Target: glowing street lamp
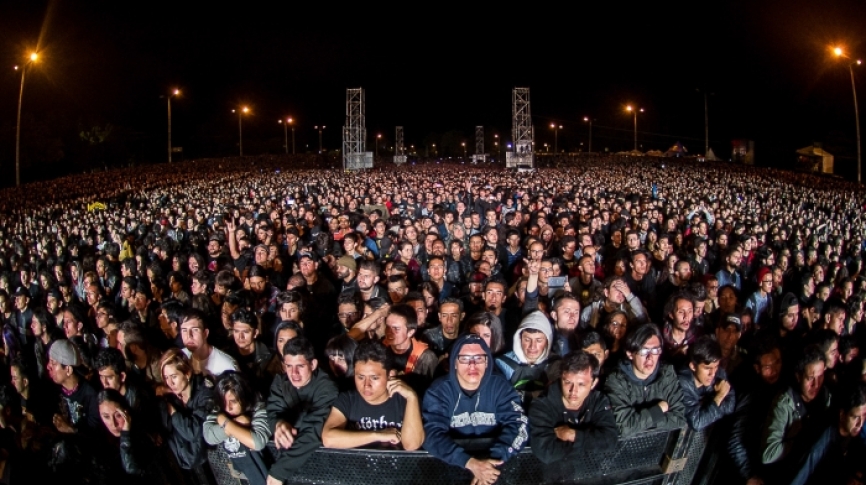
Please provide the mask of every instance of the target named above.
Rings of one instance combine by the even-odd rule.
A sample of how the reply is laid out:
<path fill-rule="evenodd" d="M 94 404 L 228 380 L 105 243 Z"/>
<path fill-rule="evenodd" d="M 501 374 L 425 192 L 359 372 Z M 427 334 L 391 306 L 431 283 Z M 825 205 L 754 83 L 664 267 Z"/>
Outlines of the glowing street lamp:
<path fill-rule="evenodd" d="M 16 186 L 20 186 L 20 142 L 21 114 L 26 68 L 29 63 L 34 63 L 38 61 L 38 55 L 36 52 L 32 52 L 29 56 L 27 62 L 20 66 L 21 71 L 21 81 L 18 104 L 16 130 L 16 141 L 15 164 L 15 168 L 16 172 L 15 176 Z M 19 66 L 15 66 L 14 69 L 18 70 Z"/>
<path fill-rule="evenodd" d="M 382 136 L 381 134 L 377 134 L 376 147 L 376 157 L 379 158 L 379 147 Z"/>
<path fill-rule="evenodd" d="M 555 137 L 554 152 L 558 152 L 558 129 L 562 129 L 562 125 L 558 125 L 554 123 L 551 123 L 550 127 L 555 130 Z"/>
<path fill-rule="evenodd" d="M 861 156 L 860 126 L 859 121 L 859 110 L 858 106 L 855 80 L 853 70 L 853 65 L 861 65 L 861 60 L 857 59 L 856 61 L 849 62 L 848 66 L 851 80 L 852 88 L 855 117 L 856 142 L 857 146 L 857 180 L 858 184 L 861 183 L 861 175 L 862 171 Z M 842 58 L 851 59 L 844 51 L 841 47 L 835 47 L 833 50 L 834 55 L 838 58 Z"/>
<path fill-rule="evenodd" d="M 644 108 L 634 108 L 630 105 L 626 107 L 626 111 L 633 112 L 634 116 L 634 151 L 637 151 L 637 112 L 644 112 Z"/>
<path fill-rule="evenodd" d="M 466 143 L 464 142 L 462 142 L 461 145 L 463 149 L 463 158 L 465 159 L 467 155 L 466 154 Z"/>
<path fill-rule="evenodd" d="M 172 127 L 171 102 L 171 98 L 179 95 L 180 92 L 179 89 L 174 89 L 166 96 L 167 100 L 167 110 L 168 148 L 168 163 L 172 163 Z"/>
<path fill-rule="evenodd" d="M 592 153 L 592 124 L 593 120 L 589 117 L 585 116 L 583 119 L 584 122 L 588 122 L 589 124 L 589 132 L 588 149 L 588 153 Z"/>
<path fill-rule="evenodd" d="M 284 128 L 284 133 L 286 154 L 288 154 L 288 127 L 291 126 L 292 138 L 292 154 L 295 155 L 295 129 L 293 123 L 293 118 L 289 117 L 285 120 L 278 120 L 278 123 L 283 124 Z"/>
<path fill-rule="evenodd" d="M 319 142 L 319 149 L 318 153 L 321 154 L 323 150 L 322 147 L 322 133 L 325 128 L 326 130 L 326 126 L 322 125 L 322 126 L 315 125 L 317 126 L 314 126 L 314 129 L 318 130 Z"/>
<path fill-rule="evenodd" d="M 237 110 L 232 110 L 233 113 L 237 112 L 238 116 L 239 132 L 239 153 L 241 157 L 243 156 L 242 133 L 242 115 L 249 112 L 249 108 L 245 106 Z"/>

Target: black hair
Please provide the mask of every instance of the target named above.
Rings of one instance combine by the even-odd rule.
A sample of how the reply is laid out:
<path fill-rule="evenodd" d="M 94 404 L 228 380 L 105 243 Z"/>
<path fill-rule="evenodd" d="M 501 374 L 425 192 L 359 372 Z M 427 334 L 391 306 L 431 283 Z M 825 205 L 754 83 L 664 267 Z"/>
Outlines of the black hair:
<path fill-rule="evenodd" d="M 597 331 L 593 330 L 589 330 L 578 337 L 577 342 L 577 348 L 581 349 L 585 349 L 595 344 L 601 345 L 602 350 L 608 350 L 608 345 L 606 339 Z"/>
<path fill-rule="evenodd" d="M 119 391 L 112 389 L 104 389 L 98 393 L 97 398 L 98 404 L 102 404 L 108 402 L 115 404 L 122 410 L 127 413 L 131 411 L 130 407 L 126 399 Z"/>
<path fill-rule="evenodd" d="M 254 329 L 257 329 L 258 325 L 258 320 L 253 312 L 245 308 L 241 308 L 234 312 L 231 316 L 231 321 L 233 325 L 236 321 L 237 322 L 243 323 L 248 325 Z"/>
<path fill-rule="evenodd" d="M 402 303 L 390 307 L 388 311 L 388 315 L 396 315 L 405 319 L 407 330 L 417 330 L 418 326 L 417 315 L 414 309 L 406 303 Z"/>
<path fill-rule="evenodd" d="M 504 334 L 501 321 L 496 315 L 490 312 L 482 311 L 475 313 L 465 320 L 463 327 L 463 334 L 468 334 L 473 327 L 478 325 L 482 325 L 490 328 L 491 332 L 490 350 L 493 355 L 497 354 L 505 347 L 504 338 Z"/>
<path fill-rule="evenodd" d="M 377 362 L 381 364 L 387 373 L 394 369 L 394 363 L 391 355 L 384 344 L 377 340 L 365 339 L 357 343 L 353 356 L 353 363 L 356 364 L 359 362 Z"/>
<path fill-rule="evenodd" d="M 825 355 L 817 345 L 812 344 L 806 346 L 796 360 L 794 369 L 796 373 L 802 375 L 802 374 L 808 366 L 818 362 L 825 363 Z"/>
<path fill-rule="evenodd" d="M 299 334 L 298 337 L 291 339 L 284 344 L 282 355 L 285 356 L 303 356 L 308 362 L 312 362 L 315 358 L 315 353 L 313 345 L 307 338 Z"/>
<path fill-rule="evenodd" d="M 448 297 L 443 300 L 439 305 L 440 310 L 444 305 L 449 304 L 458 305 L 458 313 L 460 314 L 464 313 L 464 308 L 463 301 L 460 299 L 452 297 Z"/>
<path fill-rule="evenodd" d="M 106 348 L 99 351 L 93 362 L 93 368 L 98 371 L 105 368 L 111 368 L 117 375 L 127 372 L 126 359 L 120 350 L 113 348 Z"/>
<path fill-rule="evenodd" d="M 720 361 L 722 357 L 722 353 L 720 345 L 716 340 L 709 336 L 702 336 L 690 345 L 688 351 L 689 362 L 696 366 L 703 364 L 711 364 Z"/>
<path fill-rule="evenodd" d="M 303 316 L 305 309 L 305 304 L 304 299 L 301 293 L 296 291 L 286 291 L 278 293 L 276 301 L 277 301 L 277 309 L 281 308 L 285 304 L 290 303 L 294 303 L 298 306 L 299 318 Z"/>
<path fill-rule="evenodd" d="M 843 393 L 839 402 L 840 410 L 846 413 L 852 409 L 866 405 L 866 384 L 862 383 L 858 383 L 853 385 L 848 391 Z"/>
<path fill-rule="evenodd" d="M 347 364 L 347 369 L 345 377 L 352 377 L 354 374 L 354 356 L 358 343 L 347 334 L 343 333 L 330 339 L 325 346 L 325 354 L 329 357 L 335 356 L 344 358 Z"/>
<path fill-rule="evenodd" d="M 654 336 L 658 338 L 660 343 L 663 341 L 661 333 L 658 327 L 652 323 L 646 323 L 637 327 L 625 337 L 624 348 L 627 352 L 636 353 L 641 350 L 644 344 Z"/>
<path fill-rule="evenodd" d="M 229 391 L 233 393 L 243 411 L 244 415 L 253 413 L 258 401 L 258 397 L 249 381 L 243 374 L 235 372 L 225 372 L 219 379 L 216 384 L 216 390 L 220 399 L 217 405 L 221 410 L 224 410 L 225 404 L 225 398 Z"/>
<path fill-rule="evenodd" d="M 165 312 L 168 322 L 175 322 L 179 328 L 181 315 L 185 309 L 184 305 L 179 301 L 174 299 L 170 299 L 161 304 L 161 309 Z"/>
<path fill-rule="evenodd" d="M 600 365 L 598 359 L 594 356 L 583 351 L 583 350 L 573 351 L 562 358 L 559 369 L 561 374 L 582 372 L 589 369 L 594 380 L 599 377 L 600 370 Z"/>

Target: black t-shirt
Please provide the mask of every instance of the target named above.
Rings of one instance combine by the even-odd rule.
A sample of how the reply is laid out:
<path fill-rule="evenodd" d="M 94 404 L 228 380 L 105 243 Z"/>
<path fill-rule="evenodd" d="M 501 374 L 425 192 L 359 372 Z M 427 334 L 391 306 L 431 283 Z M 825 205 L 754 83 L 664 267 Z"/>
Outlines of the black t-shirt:
<path fill-rule="evenodd" d="M 356 389 L 340 393 L 332 406 L 338 410 L 347 418 L 346 429 L 356 431 L 360 430 L 367 431 L 376 431 L 391 428 L 401 429 L 406 406 L 406 399 L 397 393 L 380 405 L 372 405 L 366 402 Z M 382 443 L 367 446 L 380 447 L 390 447 Z"/>

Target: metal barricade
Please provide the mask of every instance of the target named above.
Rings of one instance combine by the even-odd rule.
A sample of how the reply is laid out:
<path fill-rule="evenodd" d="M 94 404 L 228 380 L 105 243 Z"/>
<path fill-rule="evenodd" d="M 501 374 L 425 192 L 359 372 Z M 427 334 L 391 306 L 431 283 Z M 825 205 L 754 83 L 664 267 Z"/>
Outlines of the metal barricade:
<path fill-rule="evenodd" d="M 614 450 L 607 452 L 596 452 L 589 450 L 574 455 L 571 461 L 548 464 L 541 463 L 528 448 L 504 464 L 498 485 L 538 485 L 551 483 L 577 483 L 595 485 L 629 484 L 682 485 L 691 483 L 701 461 L 709 434 L 684 428 L 643 433 L 620 441 Z M 446 464 L 423 451 L 400 451 L 356 449 L 342 450 L 320 448 L 310 457 L 303 469 L 286 483 L 293 485 L 340 485 L 344 484 L 407 485 L 468 485 L 472 477 L 469 471 Z M 242 481 L 233 474 L 225 453 L 214 448 L 208 453 L 212 468 L 219 485 L 242 485 Z"/>

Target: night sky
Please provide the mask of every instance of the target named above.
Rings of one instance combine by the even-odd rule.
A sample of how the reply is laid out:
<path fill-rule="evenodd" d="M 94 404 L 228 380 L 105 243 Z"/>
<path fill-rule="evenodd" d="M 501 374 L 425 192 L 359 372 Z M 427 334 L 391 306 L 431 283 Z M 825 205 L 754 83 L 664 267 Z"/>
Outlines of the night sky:
<path fill-rule="evenodd" d="M 42 60 L 27 73 L 23 125 L 58 136 L 109 123 L 135 141 L 142 161 L 164 160 L 166 120 L 164 93 L 177 86 L 183 95 L 172 102 L 175 146 L 184 146 L 186 158 L 236 154 L 237 119 L 230 109 L 247 104 L 253 113 L 243 121 L 246 154 L 282 151 L 281 116 L 295 118 L 298 152 L 317 148 L 315 125 L 325 125 L 325 148 L 338 148 L 345 110 L 345 88 L 365 87 L 369 150 L 377 133 L 393 141 L 394 125 L 404 125 L 407 145 L 423 146 L 451 131 L 473 147 L 474 125 L 484 125 L 489 136 L 510 137 L 511 88 L 530 86 L 537 144 L 554 143 L 550 122 L 564 125 L 559 134 L 559 148 L 577 151 L 588 138 L 584 115 L 595 118 L 593 149 L 632 149 L 632 116 L 623 109 L 630 103 L 646 109 L 637 122 L 642 149 L 665 149 L 678 139 L 693 152 L 703 152 L 703 96 L 697 89 L 709 91 L 710 145 L 720 157 L 729 158 L 731 139 L 755 139 L 757 164 L 787 166 L 794 160 L 793 150 L 819 141 L 836 156 L 837 173 L 847 174 L 855 158 L 854 119 L 850 78 L 845 64 L 831 56 L 830 46 L 840 44 L 855 56 L 866 55 L 866 2 L 773 1 L 604 3 L 594 6 L 529 3 L 526 9 L 510 10 L 506 3 L 480 8 L 459 4 L 408 4 L 390 10 L 361 3 L 357 12 L 335 4 L 297 3 L 281 9 L 241 1 L 230 8 L 184 2 L 54 2 L 0 1 L 0 67 L 0 159 L 2 179 L 14 173 L 14 131 L 20 73 L 11 69 L 38 42 Z M 862 99 L 866 97 L 865 66 L 855 70 Z"/>

